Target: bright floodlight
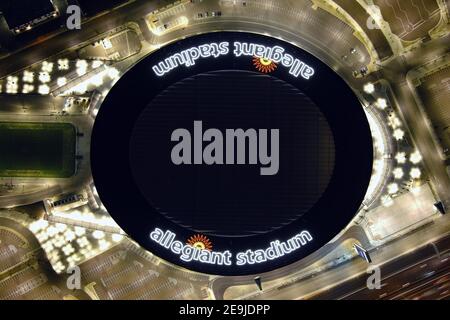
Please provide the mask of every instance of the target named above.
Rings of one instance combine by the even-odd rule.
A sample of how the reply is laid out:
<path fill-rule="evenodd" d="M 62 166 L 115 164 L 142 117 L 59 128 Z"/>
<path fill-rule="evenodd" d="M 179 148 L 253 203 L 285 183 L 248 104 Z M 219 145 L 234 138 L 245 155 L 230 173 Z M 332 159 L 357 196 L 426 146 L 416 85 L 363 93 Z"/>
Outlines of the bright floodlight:
<path fill-rule="evenodd" d="M 51 78 L 48 72 L 40 72 L 39 75 L 39 81 L 42 83 L 46 83 L 50 81 L 51 79 Z"/>
<path fill-rule="evenodd" d="M 400 152 L 398 153 L 397 153 L 395 157 L 396 161 L 400 164 L 404 164 L 406 161 L 406 154 L 404 152 Z"/>
<path fill-rule="evenodd" d="M 22 80 L 25 82 L 32 83 L 34 80 L 34 72 L 29 71 L 25 70 L 23 74 L 23 76 Z"/>
<path fill-rule="evenodd" d="M 63 237 L 59 235 L 58 235 L 54 237 L 49 241 L 51 241 L 54 247 L 59 248 L 63 247 L 63 246 L 65 243 L 64 237 Z"/>
<path fill-rule="evenodd" d="M 55 225 L 59 232 L 63 232 L 67 229 L 67 225 L 62 223 L 58 223 Z"/>
<path fill-rule="evenodd" d="M 88 63 L 84 60 L 79 60 L 76 62 L 76 66 L 77 70 L 76 71 L 79 76 L 86 74 L 88 66 Z"/>
<path fill-rule="evenodd" d="M 411 178 L 416 179 L 420 178 L 421 174 L 421 172 L 419 168 L 412 168 L 410 172 L 410 174 Z"/>
<path fill-rule="evenodd" d="M 34 85 L 28 84 L 24 84 L 22 91 L 22 93 L 27 94 L 27 93 L 31 93 L 34 89 Z"/>
<path fill-rule="evenodd" d="M 76 93 L 80 94 L 84 94 L 87 90 L 87 85 L 89 85 L 85 82 L 83 82 L 81 83 L 75 87 L 73 88 Z"/>
<path fill-rule="evenodd" d="M 394 194 L 398 192 L 399 190 L 399 188 L 397 183 L 392 183 L 390 184 L 389 184 L 387 188 L 388 188 L 388 193 L 390 194 Z"/>
<path fill-rule="evenodd" d="M 402 140 L 404 136 L 404 131 L 401 129 L 396 129 L 393 134 L 394 138 L 397 140 Z"/>
<path fill-rule="evenodd" d="M 75 250 L 71 244 L 70 243 L 68 244 L 63 247 L 62 246 L 62 250 L 66 256 L 68 256 L 74 252 Z"/>
<path fill-rule="evenodd" d="M 37 220 L 33 222 L 29 225 L 29 229 L 34 233 L 36 233 L 44 229 L 48 226 L 48 221 L 43 219 L 39 220 Z"/>
<path fill-rule="evenodd" d="M 49 226 L 46 230 L 46 231 L 49 236 L 50 237 L 51 237 L 55 236 L 58 232 L 57 228 L 53 226 Z"/>
<path fill-rule="evenodd" d="M 401 121 L 399 119 L 396 115 L 393 114 L 389 116 L 388 121 L 389 125 L 393 128 L 395 129 L 396 128 L 401 126 Z"/>
<path fill-rule="evenodd" d="M 422 160 L 422 156 L 421 155 L 418 151 L 413 152 L 410 156 L 410 160 L 413 164 L 417 164 L 418 163 Z"/>
<path fill-rule="evenodd" d="M 46 72 L 51 73 L 53 69 L 53 66 L 54 64 L 50 62 L 44 61 L 42 65 L 42 71 Z"/>
<path fill-rule="evenodd" d="M 386 109 L 387 105 L 387 103 L 386 99 L 382 98 L 378 98 L 376 102 L 377 107 L 383 110 Z"/>
<path fill-rule="evenodd" d="M 111 68 L 108 68 L 107 72 L 108 76 L 112 79 L 116 79 L 118 78 L 120 74 L 119 71 L 115 68 L 113 67 L 109 67 Z"/>
<path fill-rule="evenodd" d="M 6 92 L 9 94 L 16 94 L 18 91 L 18 77 L 16 76 L 8 76 L 7 79 L 6 88 Z"/>
<path fill-rule="evenodd" d="M 110 244 L 111 243 L 103 239 L 101 239 L 101 241 L 100 239 L 98 243 L 99 245 L 99 249 L 101 250 L 105 250 L 109 248 Z"/>
<path fill-rule="evenodd" d="M 120 242 L 123 238 L 123 236 L 119 234 L 113 234 L 112 236 L 112 240 L 115 242 Z"/>
<path fill-rule="evenodd" d="M 369 82 L 370 83 L 365 84 L 363 88 L 363 89 L 366 93 L 371 94 L 375 92 L 375 88 L 374 84 Z"/>
<path fill-rule="evenodd" d="M 90 82 L 95 86 L 98 87 L 102 85 L 103 83 L 103 76 L 104 76 L 103 72 L 98 74 L 97 74 L 90 78 Z"/>
<path fill-rule="evenodd" d="M 67 230 L 64 234 L 65 240 L 68 242 L 72 241 L 76 239 L 76 237 L 75 233 L 71 230 Z"/>
<path fill-rule="evenodd" d="M 56 62 L 58 62 L 58 69 L 61 70 L 68 70 L 69 68 L 69 60 L 67 59 L 60 59 Z"/>
<path fill-rule="evenodd" d="M 49 94 L 50 90 L 49 86 L 48 86 L 44 84 L 45 85 L 40 85 L 38 89 L 38 93 L 43 95 L 48 94 Z"/>
<path fill-rule="evenodd" d="M 84 247 L 88 246 L 89 244 L 89 243 L 88 239 L 84 236 L 82 237 L 77 239 L 76 241 L 79 246 L 83 248 Z"/>
<path fill-rule="evenodd" d="M 57 85 L 60 87 L 64 86 L 67 83 L 67 79 L 64 77 L 59 77 L 57 80 Z"/>
<path fill-rule="evenodd" d="M 404 173 L 402 168 L 398 167 L 393 170 L 393 174 L 396 180 L 397 179 L 401 179 L 403 177 Z"/>
<path fill-rule="evenodd" d="M 105 234 L 103 231 L 99 230 L 95 230 L 92 235 L 95 239 L 100 239 L 104 238 Z"/>

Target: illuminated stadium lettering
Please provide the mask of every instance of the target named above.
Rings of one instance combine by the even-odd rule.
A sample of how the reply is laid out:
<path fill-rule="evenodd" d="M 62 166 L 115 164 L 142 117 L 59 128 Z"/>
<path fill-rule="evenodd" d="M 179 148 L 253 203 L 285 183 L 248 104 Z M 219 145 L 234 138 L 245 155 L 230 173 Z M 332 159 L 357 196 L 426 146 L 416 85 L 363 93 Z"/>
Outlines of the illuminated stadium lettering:
<path fill-rule="evenodd" d="M 228 250 L 222 252 L 199 249 L 175 239 L 177 234 L 168 230 L 164 231 L 156 227 L 150 234 L 150 239 L 179 256 L 180 259 L 186 262 L 195 261 L 209 264 L 231 266 L 232 253 Z M 275 240 L 271 242 L 269 247 L 264 249 L 259 249 L 253 250 L 249 249 L 244 252 L 237 252 L 236 259 L 235 265 L 240 266 L 262 263 L 282 257 L 304 246 L 313 240 L 311 234 L 307 231 L 303 231 L 286 241 Z"/>
<path fill-rule="evenodd" d="M 314 69 L 299 59 L 285 52 L 285 48 L 278 46 L 266 46 L 254 43 L 241 42 L 235 41 L 233 53 L 235 57 L 248 56 L 267 59 L 283 66 L 289 69 L 289 73 L 295 77 L 301 77 L 305 79 L 310 79 L 315 73 Z M 224 42 L 204 44 L 181 51 L 170 56 L 152 67 L 152 69 L 157 76 L 161 76 L 182 65 L 189 67 L 195 65 L 197 60 L 200 58 L 218 57 L 229 53 L 229 42 Z"/>
<path fill-rule="evenodd" d="M 234 42 L 234 54 L 237 58 L 242 55 L 247 56 L 255 56 L 259 58 L 264 58 L 272 61 L 276 63 L 280 63 L 285 67 L 290 68 L 289 73 L 297 78 L 300 74 L 303 78 L 308 79 L 314 75 L 314 69 L 306 64 L 302 61 L 296 58 L 289 54 L 285 53 L 285 49 L 279 46 L 269 47 L 253 43 L 238 42 Z"/>
<path fill-rule="evenodd" d="M 207 58 L 213 56 L 215 59 L 221 55 L 227 55 L 229 51 L 228 45 L 229 47 L 229 42 L 221 42 L 217 43 L 203 44 L 199 46 L 190 48 L 174 54 L 162 61 L 152 67 L 152 68 L 156 75 L 161 76 L 175 68 L 181 65 L 188 67 L 195 65 L 197 59 L 202 58 Z"/>
<path fill-rule="evenodd" d="M 150 233 L 150 239 L 156 242 L 167 249 L 168 249 L 173 253 L 180 256 L 180 259 L 186 262 L 195 261 L 202 263 L 214 264 L 219 265 L 231 265 L 231 258 L 232 254 L 227 250 L 223 252 L 212 251 L 206 250 L 201 250 L 194 247 L 188 244 L 185 244 L 180 241 L 175 240 L 176 234 L 168 230 L 164 232 L 164 231 L 158 228 L 154 228 L 156 229 Z"/>
<path fill-rule="evenodd" d="M 308 231 L 303 231 L 296 235 L 285 242 L 281 242 L 278 240 L 271 242 L 269 247 L 265 249 L 252 250 L 250 249 L 244 252 L 239 252 L 236 256 L 236 264 L 239 266 L 249 264 L 261 263 L 279 258 L 296 250 L 307 244 L 308 242 L 312 241 L 312 237 Z"/>

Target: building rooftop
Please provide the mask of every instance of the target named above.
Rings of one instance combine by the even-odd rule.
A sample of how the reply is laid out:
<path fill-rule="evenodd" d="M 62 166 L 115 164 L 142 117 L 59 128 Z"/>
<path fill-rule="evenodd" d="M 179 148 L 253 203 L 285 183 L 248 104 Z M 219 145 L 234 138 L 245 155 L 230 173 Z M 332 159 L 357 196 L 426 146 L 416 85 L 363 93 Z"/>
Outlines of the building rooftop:
<path fill-rule="evenodd" d="M 3 14 L 8 25 L 10 29 L 13 29 L 23 25 L 35 19 L 51 13 L 55 11 L 54 7 L 50 0 L 2 0 L 0 3 L 0 10 Z"/>

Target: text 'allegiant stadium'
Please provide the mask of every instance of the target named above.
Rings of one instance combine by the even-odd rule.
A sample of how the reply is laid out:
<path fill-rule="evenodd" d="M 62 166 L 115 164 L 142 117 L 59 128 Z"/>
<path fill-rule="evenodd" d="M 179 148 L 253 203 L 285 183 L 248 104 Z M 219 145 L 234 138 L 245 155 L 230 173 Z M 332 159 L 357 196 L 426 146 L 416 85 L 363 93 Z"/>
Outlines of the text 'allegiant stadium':
<path fill-rule="evenodd" d="M 176 234 L 169 230 L 163 230 L 159 228 L 155 228 L 149 235 L 150 239 L 163 247 L 179 257 L 182 261 L 187 262 L 195 261 L 200 263 L 230 266 L 234 265 L 238 266 L 242 266 L 262 263 L 278 259 L 297 250 L 306 245 L 314 239 L 308 231 L 304 230 L 285 241 L 274 240 L 270 242 L 269 246 L 261 249 L 249 249 L 236 253 L 233 260 L 233 254 L 230 250 L 220 251 L 212 251 L 204 249 L 199 249 L 176 239 Z"/>
<path fill-rule="evenodd" d="M 273 62 L 281 65 L 289 69 L 289 73 L 295 77 L 301 77 L 305 79 L 310 79 L 315 73 L 314 69 L 299 59 L 286 52 L 284 48 L 280 46 L 275 46 L 271 47 L 253 43 L 241 42 L 234 42 L 234 48 L 233 53 L 235 57 L 248 56 L 267 59 Z M 229 42 L 222 42 L 218 43 L 214 42 L 204 44 L 186 49 L 171 55 L 152 67 L 153 71 L 157 76 L 161 76 L 180 66 L 190 67 L 196 64 L 196 61 L 201 58 L 208 58 L 212 57 L 216 58 L 229 54 Z"/>

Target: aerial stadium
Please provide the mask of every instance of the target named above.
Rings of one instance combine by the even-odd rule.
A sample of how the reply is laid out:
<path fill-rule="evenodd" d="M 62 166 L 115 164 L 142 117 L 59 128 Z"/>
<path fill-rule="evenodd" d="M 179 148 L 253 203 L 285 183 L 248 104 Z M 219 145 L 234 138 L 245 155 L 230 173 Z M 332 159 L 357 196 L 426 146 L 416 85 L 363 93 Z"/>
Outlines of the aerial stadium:
<path fill-rule="evenodd" d="M 25 10 L 27 1 L 15 0 L 0 6 L 0 299 L 83 300 L 355 300 L 445 300 L 450 297 L 449 232 L 450 147 L 449 122 L 449 5 L 444 1 L 338 0 L 260 1 L 226 0 L 166 1 L 55 1 L 39 0 L 41 11 Z M 380 276 L 372 288 L 367 278 L 374 272 Z"/>

